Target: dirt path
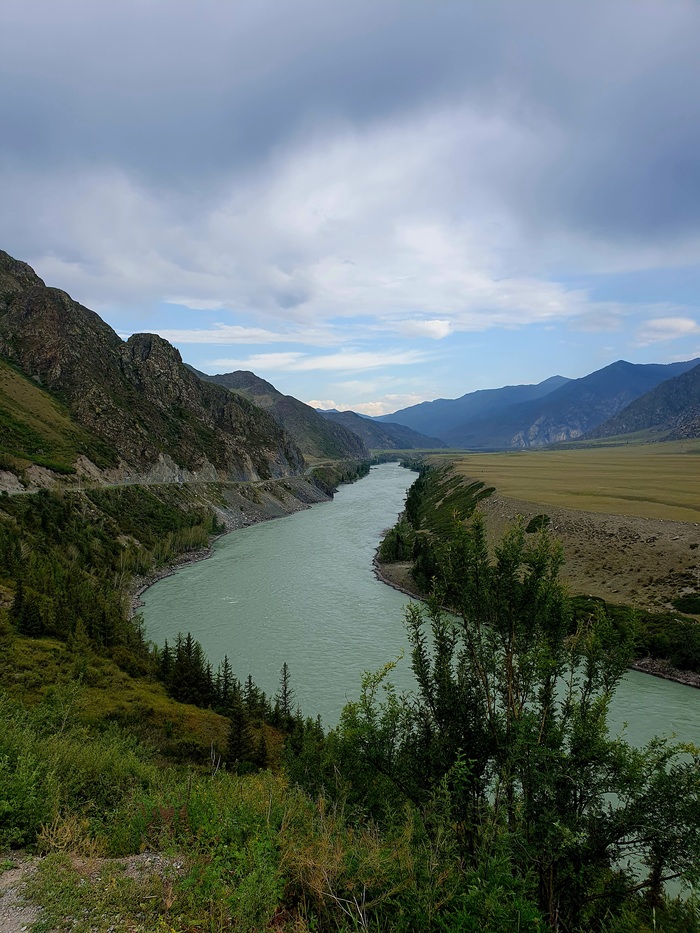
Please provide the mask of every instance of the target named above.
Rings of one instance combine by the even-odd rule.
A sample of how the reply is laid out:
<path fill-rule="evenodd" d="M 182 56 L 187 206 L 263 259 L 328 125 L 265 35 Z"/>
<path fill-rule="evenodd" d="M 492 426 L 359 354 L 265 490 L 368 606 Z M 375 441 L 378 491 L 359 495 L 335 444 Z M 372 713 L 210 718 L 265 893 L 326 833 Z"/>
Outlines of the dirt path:
<path fill-rule="evenodd" d="M 16 860 L 14 867 L 0 871 L 0 933 L 24 933 L 39 917 L 39 908 L 35 906 L 24 902 L 22 892 L 27 879 L 35 869 L 35 861 L 31 859 Z"/>

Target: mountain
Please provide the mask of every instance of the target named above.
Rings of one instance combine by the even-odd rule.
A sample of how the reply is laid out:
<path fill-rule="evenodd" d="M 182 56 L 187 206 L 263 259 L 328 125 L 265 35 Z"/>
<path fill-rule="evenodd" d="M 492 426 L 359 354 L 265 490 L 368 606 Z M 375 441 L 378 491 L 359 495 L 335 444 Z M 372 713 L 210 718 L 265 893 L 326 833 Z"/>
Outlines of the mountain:
<path fill-rule="evenodd" d="M 690 369 L 663 382 L 633 402 L 616 415 L 585 435 L 585 439 L 602 438 L 648 431 L 652 440 L 670 440 L 700 436 L 700 364 Z"/>
<path fill-rule="evenodd" d="M 173 478 L 188 476 L 241 480 L 290 475 L 304 468 L 302 452 L 270 416 L 245 399 L 202 381 L 183 364 L 179 352 L 163 339 L 153 334 L 135 334 L 125 342 L 95 313 L 72 299 L 65 291 L 47 287 L 31 268 L 0 250 L 0 344 L 5 404 L 0 395 L 0 415 L 9 413 L 16 419 L 11 432 L 3 432 L 0 442 L 4 454 L 37 463 L 41 458 L 41 438 L 61 421 L 58 440 L 74 466 L 80 456 L 99 455 L 100 465 L 117 467 L 128 475 Z M 11 402 L 18 392 L 26 397 L 25 409 Z M 23 429 L 30 441 L 22 440 Z"/>
<path fill-rule="evenodd" d="M 380 422 L 362 416 L 352 411 L 325 410 L 319 412 L 324 419 L 343 425 L 361 437 L 367 447 L 382 450 L 429 449 L 446 447 L 445 443 L 439 439 L 421 434 L 401 424 L 389 422 Z"/>
<path fill-rule="evenodd" d="M 663 382 L 696 366 L 699 360 L 667 364 L 634 364 L 621 360 L 582 378 L 570 381 L 541 398 L 511 406 L 488 417 L 472 420 L 445 434 L 444 439 L 452 446 L 460 446 L 476 449 L 519 449 L 544 446 L 581 437 L 623 409 L 633 401 Z"/>
<path fill-rule="evenodd" d="M 368 457 L 369 453 L 361 437 L 339 424 L 328 421 L 313 408 L 291 396 L 283 395 L 270 383 L 249 371 L 239 371 L 211 376 L 192 369 L 198 377 L 208 383 L 218 385 L 234 393 L 234 397 L 244 397 L 268 413 L 295 441 L 306 457 L 317 459 L 363 459 Z"/>
<path fill-rule="evenodd" d="M 570 381 L 561 376 L 553 376 L 536 385 L 522 385 L 474 391 L 456 399 L 439 399 L 429 402 L 425 402 L 373 419 L 378 421 L 398 423 L 424 434 L 437 437 L 447 442 L 454 431 L 472 420 L 487 416 L 492 417 L 514 404 L 542 398 Z"/>

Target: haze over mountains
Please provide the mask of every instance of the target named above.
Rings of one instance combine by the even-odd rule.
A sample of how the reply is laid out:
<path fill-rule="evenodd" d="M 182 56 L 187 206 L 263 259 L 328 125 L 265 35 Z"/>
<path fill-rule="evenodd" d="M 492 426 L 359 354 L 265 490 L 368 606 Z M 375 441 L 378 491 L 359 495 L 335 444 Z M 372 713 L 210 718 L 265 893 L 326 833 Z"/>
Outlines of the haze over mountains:
<path fill-rule="evenodd" d="M 389 419 L 417 430 L 426 430 L 432 421 L 432 433 L 446 442 L 448 446 L 475 449 L 520 449 L 541 447 L 582 437 L 660 384 L 697 366 L 699 360 L 665 364 L 634 364 L 621 360 L 582 378 L 569 380 L 557 375 L 537 385 L 514 386 L 475 392 L 454 400 L 439 399 L 383 416 L 379 420 Z"/>
<path fill-rule="evenodd" d="M 327 410 L 319 412 L 325 419 L 343 425 L 361 437 L 368 447 L 383 450 L 427 449 L 442 448 L 447 446 L 445 442 L 437 438 L 428 436 L 398 423 L 382 420 L 381 424 L 376 420 L 358 414 L 352 411 Z"/>

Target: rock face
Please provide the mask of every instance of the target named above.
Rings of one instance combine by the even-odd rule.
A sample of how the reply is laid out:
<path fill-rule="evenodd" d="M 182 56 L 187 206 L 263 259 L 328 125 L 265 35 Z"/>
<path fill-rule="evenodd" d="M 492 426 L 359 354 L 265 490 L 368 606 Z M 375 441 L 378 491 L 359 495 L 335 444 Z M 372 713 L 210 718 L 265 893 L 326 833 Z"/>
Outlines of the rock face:
<path fill-rule="evenodd" d="M 311 407 L 293 397 L 282 394 L 270 383 L 250 371 L 240 371 L 212 376 L 193 370 L 202 380 L 221 386 L 235 393 L 236 397 L 249 399 L 257 406 L 270 414 L 280 426 L 288 432 L 306 456 L 317 459 L 366 459 L 369 453 L 362 438 L 346 426 L 329 422 Z"/>
<path fill-rule="evenodd" d="M 77 423 L 104 442 L 105 457 L 143 474 L 164 469 L 167 462 L 193 475 L 204 469 L 222 479 L 241 480 L 275 478 L 300 472 L 304 466 L 302 452 L 272 418 L 249 402 L 217 386 L 205 384 L 183 364 L 179 352 L 159 336 L 137 333 L 125 343 L 100 317 L 58 289 L 47 288 L 30 267 L 0 251 L 0 354 L 61 399 Z"/>
<path fill-rule="evenodd" d="M 614 417 L 606 421 L 587 435 L 587 438 L 602 438 L 646 431 L 652 432 L 657 440 L 673 440 L 700 437 L 700 364 L 691 369 L 662 383 L 630 404 Z"/>

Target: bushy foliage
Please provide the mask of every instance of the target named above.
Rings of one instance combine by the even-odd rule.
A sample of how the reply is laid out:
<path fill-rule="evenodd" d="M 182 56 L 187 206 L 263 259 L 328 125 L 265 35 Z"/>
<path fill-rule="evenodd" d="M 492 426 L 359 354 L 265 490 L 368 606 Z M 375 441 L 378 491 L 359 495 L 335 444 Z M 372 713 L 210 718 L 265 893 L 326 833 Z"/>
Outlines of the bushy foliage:
<path fill-rule="evenodd" d="M 94 646 L 144 670 L 149 658 L 139 622 L 129 619 L 127 587 L 134 575 L 145 573 L 187 551 L 205 547 L 215 526 L 214 514 L 175 499 L 177 492 L 131 487 L 79 493 L 40 492 L 34 495 L 3 497 L 0 501 L 0 581 L 15 592 L 9 616 L 20 634 L 35 637 L 50 636 L 65 640 L 82 630 Z"/>
<path fill-rule="evenodd" d="M 384 822 L 407 803 L 429 814 L 438 795 L 449 801 L 450 829 L 461 857 L 473 871 L 502 858 L 523 886 L 527 896 L 554 929 L 592 929 L 640 890 L 647 890 L 653 903 L 661 904 L 663 879 L 674 877 L 697 882 L 700 863 L 700 757 L 697 749 L 656 740 L 640 751 L 608 735 L 606 721 L 611 696 L 632 655 L 632 629 L 614 625 L 601 610 L 575 623 L 571 604 L 557 578 L 563 555 L 545 531 L 528 538 L 521 524 L 504 536 L 491 560 L 481 519 L 458 524 L 437 552 L 436 593 L 427 612 L 414 604 L 406 610 L 417 695 L 399 697 L 385 681 L 386 671 L 365 678 L 360 699 L 345 709 L 338 734 L 336 760 L 354 804 Z M 439 609 L 446 592 L 459 617 L 450 619 Z M 641 875 L 625 866 L 628 855 L 637 861 Z"/>

